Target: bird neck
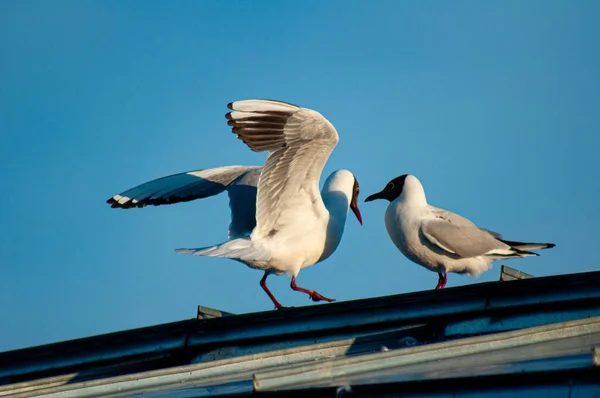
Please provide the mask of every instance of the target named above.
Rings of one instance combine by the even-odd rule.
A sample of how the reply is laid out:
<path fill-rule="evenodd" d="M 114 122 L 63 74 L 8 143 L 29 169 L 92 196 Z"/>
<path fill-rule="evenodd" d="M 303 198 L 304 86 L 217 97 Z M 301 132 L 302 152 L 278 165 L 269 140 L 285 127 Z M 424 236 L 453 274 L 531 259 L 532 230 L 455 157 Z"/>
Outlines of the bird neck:
<path fill-rule="evenodd" d="M 424 189 L 420 182 L 415 178 L 406 178 L 405 185 L 402 193 L 398 199 L 401 202 L 405 205 L 413 207 L 423 207 L 428 205 Z"/>
<path fill-rule="evenodd" d="M 338 190 L 329 190 L 324 188 L 321 195 L 325 206 L 329 214 L 327 226 L 327 230 L 324 251 L 319 261 L 321 261 L 329 257 L 337 248 L 341 240 L 346 222 L 350 201 L 346 193 Z"/>
<path fill-rule="evenodd" d="M 352 173 L 344 169 L 333 172 L 325 182 L 321 193 L 321 197 L 325 207 L 329 213 L 330 218 L 341 225 L 342 231 L 345 224 L 354 189 L 355 179 Z"/>
<path fill-rule="evenodd" d="M 328 190 L 324 188 L 321 194 L 323 202 L 325 206 L 330 215 L 330 218 L 339 223 L 343 226 L 345 224 L 350 204 L 350 199 L 346 193 L 342 191 L 338 190 Z"/>

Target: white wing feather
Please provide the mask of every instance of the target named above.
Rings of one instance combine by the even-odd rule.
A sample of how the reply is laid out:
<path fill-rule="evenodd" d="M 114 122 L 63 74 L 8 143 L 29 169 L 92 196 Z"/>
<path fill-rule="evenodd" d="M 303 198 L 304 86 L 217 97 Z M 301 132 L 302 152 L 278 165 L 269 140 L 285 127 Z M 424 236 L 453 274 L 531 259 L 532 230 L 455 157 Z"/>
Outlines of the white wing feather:
<path fill-rule="evenodd" d="M 319 190 L 319 180 L 323 167 L 339 139 L 337 132 L 331 123 L 316 111 L 281 102 L 262 100 L 248 100 L 228 104 L 233 111 L 226 115 L 233 130 L 254 152 L 268 150 L 269 154 L 258 183 L 256 216 L 257 224 L 252 236 L 263 237 L 276 233 L 281 225 L 287 227 L 302 223 L 307 212 L 326 212 Z"/>

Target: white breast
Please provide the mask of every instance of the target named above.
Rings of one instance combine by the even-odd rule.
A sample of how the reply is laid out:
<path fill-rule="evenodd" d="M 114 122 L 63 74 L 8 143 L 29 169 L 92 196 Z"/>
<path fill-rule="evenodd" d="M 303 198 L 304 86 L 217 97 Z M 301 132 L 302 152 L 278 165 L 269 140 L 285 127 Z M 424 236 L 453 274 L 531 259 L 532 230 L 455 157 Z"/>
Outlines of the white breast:
<path fill-rule="evenodd" d="M 439 271 L 439 265 L 435 258 L 435 253 L 430 252 L 426 246 L 422 244 L 419 234 L 419 230 L 421 222 L 426 212 L 426 206 L 421 209 L 408 206 L 393 200 L 387 208 L 385 216 L 385 222 L 386 228 L 391 239 L 397 248 L 410 260 L 430 270 L 437 272 Z"/>

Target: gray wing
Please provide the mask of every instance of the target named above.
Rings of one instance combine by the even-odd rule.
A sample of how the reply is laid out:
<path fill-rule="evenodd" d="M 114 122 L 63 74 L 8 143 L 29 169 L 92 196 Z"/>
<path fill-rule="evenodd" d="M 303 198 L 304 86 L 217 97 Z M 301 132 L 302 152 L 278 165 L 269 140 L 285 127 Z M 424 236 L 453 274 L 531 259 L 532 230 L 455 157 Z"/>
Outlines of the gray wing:
<path fill-rule="evenodd" d="M 283 225 L 292 228 L 305 222 L 307 214 L 315 213 L 315 203 L 322 202 L 319 189 L 319 180 L 325 163 L 339 139 L 337 132 L 331 123 L 316 111 L 277 101 L 261 100 L 248 100 L 230 103 L 229 106 L 233 111 L 227 114 L 233 132 L 253 150 L 258 152 L 268 150 L 269 153 L 258 184 L 256 216 L 257 224 L 253 233 L 260 237 L 267 236 L 278 229 Z"/>
<path fill-rule="evenodd" d="M 231 216 L 230 235 L 250 233 L 255 225 L 256 184 L 262 168 L 258 166 L 227 166 L 180 173 L 146 182 L 112 197 L 106 201 L 114 208 L 140 208 L 149 205 L 156 206 L 184 202 L 216 195 L 227 189 L 230 199 Z"/>
<path fill-rule="evenodd" d="M 488 233 L 494 237 L 494 238 L 498 239 L 502 239 L 502 235 L 499 233 L 492 231 L 488 229 L 483 228 L 479 228 L 479 229 Z"/>
<path fill-rule="evenodd" d="M 466 218 L 457 214 L 444 209 L 438 208 L 431 206 L 432 212 L 438 217 L 446 220 L 454 225 L 461 226 L 474 226 L 476 225 Z M 502 239 L 502 234 L 483 228 L 479 228 L 479 229 L 488 233 L 495 237 L 497 239 Z"/>
<path fill-rule="evenodd" d="M 243 174 L 227 187 L 230 202 L 231 216 L 231 222 L 229 228 L 229 238 L 238 237 L 251 234 L 256 225 L 256 207 L 257 187 L 262 167 L 257 167 Z"/>
<path fill-rule="evenodd" d="M 487 231 L 479 228 L 472 223 L 460 225 L 453 224 L 447 220 L 441 218 L 425 219 L 421 224 L 420 230 L 422 234 L 430 243 L 447 252 L 458 255 L 463 258 L 475 257 L 494 253 L 499 254 L 510 253 L 509 246 L 499 241 L 491 234 Z"/>

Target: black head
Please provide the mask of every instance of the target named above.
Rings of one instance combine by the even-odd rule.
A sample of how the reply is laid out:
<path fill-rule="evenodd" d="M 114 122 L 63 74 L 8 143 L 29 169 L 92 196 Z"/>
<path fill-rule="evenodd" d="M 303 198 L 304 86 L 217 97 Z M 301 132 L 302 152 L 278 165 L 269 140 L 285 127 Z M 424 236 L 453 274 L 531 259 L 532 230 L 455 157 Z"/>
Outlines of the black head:
<path fill-rule="evenodd" d="M 377 193 L 371 195 L 365 199 L 365 203 L 371 201 L 378 199 L 386 199 L 391 202 L 392 201 L 399 197 L 402 193 L 407 174 L 395 178 L 389 182 L 383 190 Z"/>

